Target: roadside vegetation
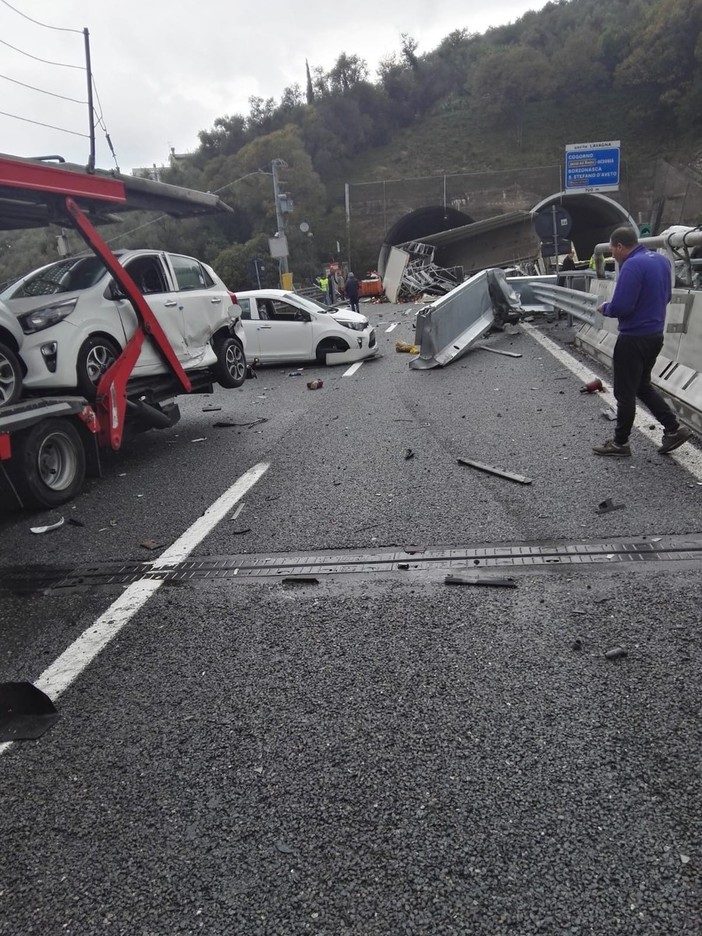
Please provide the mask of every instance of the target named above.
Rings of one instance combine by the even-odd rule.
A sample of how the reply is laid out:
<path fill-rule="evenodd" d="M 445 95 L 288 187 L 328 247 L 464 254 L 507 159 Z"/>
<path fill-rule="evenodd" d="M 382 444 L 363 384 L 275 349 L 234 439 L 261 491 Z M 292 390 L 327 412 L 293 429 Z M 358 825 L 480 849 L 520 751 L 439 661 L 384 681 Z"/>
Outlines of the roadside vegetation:
<path fill-rule="evenodd" d="M 430 52 L 420 52 L 418 40 L 404 34 L 400 50 L 382 62 L 373 78 L 361 56 L 344 51 L 328 73 L 310 63 L 301 82 L 284 89 L 279 100 L 251 98 L 249 115 L 222 115 L 209 130 L 201 130 L 198 150 L 161 172 L 163 181 L 220 194 L 236 211 L 230 220 L 178 222 L 136 214 L 103 234 L 113 247 L 146 246 L 184 252 L 210 262 L 232 289 L 249 287 L 247 265 L 255 256 L 266 260 L 262 285 L 277 285 L 277 265 L 268 259 L 268 239 L 277 228 L 270 171 L 272 159 L 284 159 L 280 188 L 292 196 L 295 205 L 287 230 L 297 283 L 311 283 L 323 263 L 337 258 L 336 244 L 345 228 L 343 183 L 559 164 L 566 142 L 620 139 L 632 164 L 661 156 L 702 179 L 702 5 L 696 0 L 561 0 L 481 35 L 455 30 Z M 0 249 L 0 282 L 56 258 L 55 232 L 10 233 Z M 355 252 L 370 268 L 380 244 L 355 244 Z"/>

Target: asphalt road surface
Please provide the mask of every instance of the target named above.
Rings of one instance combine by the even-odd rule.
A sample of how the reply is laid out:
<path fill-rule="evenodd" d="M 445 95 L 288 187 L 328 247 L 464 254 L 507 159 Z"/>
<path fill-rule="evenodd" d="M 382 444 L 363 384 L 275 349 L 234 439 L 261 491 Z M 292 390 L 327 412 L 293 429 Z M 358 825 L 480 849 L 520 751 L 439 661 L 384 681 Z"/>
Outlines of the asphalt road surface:
<path fill-rule="evenodd" d="M 53 697 L 60 718 L 40 739 L 0 745 L 0 935 L 7 936 L 211 934 L 215 936 L 450 936 L 675 936 L 702 933 L 701 635 L 702 453 L 695 443 L 660 457 L 645 412 L 632 439 L 632 459 L 596 458 L 590 447 L 613 433 L 603 413 L 613 395 L 580 393 L 586 378 L 611 376 L 577 352 L 565 321 L 520 326 L 488 338 L 488 345 L 521 358 L 474 350 L 444 370 L 414 372 L 394 342 L 413 340 L 412 307 L 363 304 L 377 328 L 383 356 L 356 369 L 269 367 L 238 390 L 181 399 L 182 421 L 169 431 L 147 433 L 106 460 L 104 475 L 60 511 L 0 516 L 0 681 L 31 681 Z M 459 463 L 463 457 L 530 479 L 529 485 Z M 56 532 L 38 535 L 29 528 L 66 519 Z M 311 392 L 305 383 L 318 376 L 325 385 Z M 462 576 L 469 584 L 447 584 L 446 575 Z"/>

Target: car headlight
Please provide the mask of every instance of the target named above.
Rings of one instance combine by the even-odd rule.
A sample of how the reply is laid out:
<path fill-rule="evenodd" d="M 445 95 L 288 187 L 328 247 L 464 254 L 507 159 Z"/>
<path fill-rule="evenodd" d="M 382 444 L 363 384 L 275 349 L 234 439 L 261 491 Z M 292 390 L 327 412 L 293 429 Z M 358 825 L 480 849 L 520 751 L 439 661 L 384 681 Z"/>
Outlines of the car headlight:
<path fill-rule="evenodd" d="M 31 334 L 48 328 L 65 319 L 74 309 L 77 302 L 77 298 L 54 303 L 33 310 L 17 317 L 24 334 Z"/>
<path fill-rule="evenodd" d="M 353 322 L 344 320 L 336 319 L 340 324 L 352 330 L 359 331 L 364 331 L 367 327 L 368 322 Z"/>

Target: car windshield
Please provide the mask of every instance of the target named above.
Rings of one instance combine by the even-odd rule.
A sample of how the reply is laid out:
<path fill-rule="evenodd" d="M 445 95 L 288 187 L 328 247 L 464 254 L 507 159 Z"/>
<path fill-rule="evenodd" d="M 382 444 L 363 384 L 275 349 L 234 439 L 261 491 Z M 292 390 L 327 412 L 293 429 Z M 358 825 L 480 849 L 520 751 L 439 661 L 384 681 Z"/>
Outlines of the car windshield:
<path fill-rule="evenodd" d="M 328 314 L 330 310 L 328 307 L 318 302 L 314 299 L 293 293 L 286 293 L 282 298 L 286 301 L 309 311 Z"/>
<path fill-rule="evenodd" d="M 19 282 L 11 285 L 2 294 L 2 299 L 14 299 L 71 292 L 86 289 L 96 284 L 107 272 L 102 260 L 95 256 L 62 260 L 29 275 Z"/>

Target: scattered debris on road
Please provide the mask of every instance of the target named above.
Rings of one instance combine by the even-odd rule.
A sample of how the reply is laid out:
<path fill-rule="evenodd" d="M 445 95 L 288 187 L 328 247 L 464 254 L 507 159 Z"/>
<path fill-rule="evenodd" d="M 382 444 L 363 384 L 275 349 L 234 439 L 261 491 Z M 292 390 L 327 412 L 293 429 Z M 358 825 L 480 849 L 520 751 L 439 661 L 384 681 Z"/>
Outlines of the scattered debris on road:
<path fill-rule="evenodd" d="M 613 660 L 623 658 L 628 655 L 627 651 L 621 646 L 615 646 L 608 650 L 604 654 L 607 659 Z"/>
<path fill-rule="evenodd" d="M 444 584 L 457 585 L 466 585 L 517 588 L 516 580 L 512 577 L 475 574 L 470 575 L 462 574 L 447 574 L 444 579 Z"/>
<path fill-rule="evenodd" d="M 597 392 L 606 392 L 606 388 L 600 379 L 596 378 L 591 381 L 580 388 L 580 393 L 587 393 L 591 394 Z"/>
<path fill-rule="evenodd" d="M 525 476 L 489 465 L 470 459 L 459 457 L 457 460 L 459 464 L 465 465 L 487 473 L 490 473 L 524 485 L 528 485 L 533 483 L 533 479 L 529 478 Z"/>
<path fill-rule="evenodd" d="M 34 527 L 29 528 L 32 534 L 43 534 L 57 530 L 63 526 L 66 520 L 62 517 L 59 520 L 52 524 Z"/>
<path fill-rule="evenodd" d="M 605 514 L 620 509 L 624 509 L 625 504 L 615 504 L 611 498 L 608 498 L 600 502 L 596 511 L 597 514 Z"/>
<path fill-rule="evenodd" d="M 307 388 L 310 390 L 315 390 L 323 388 L 323 380 L 319 379 L 316 379 L 311 381 L 307 382 Z"/>

